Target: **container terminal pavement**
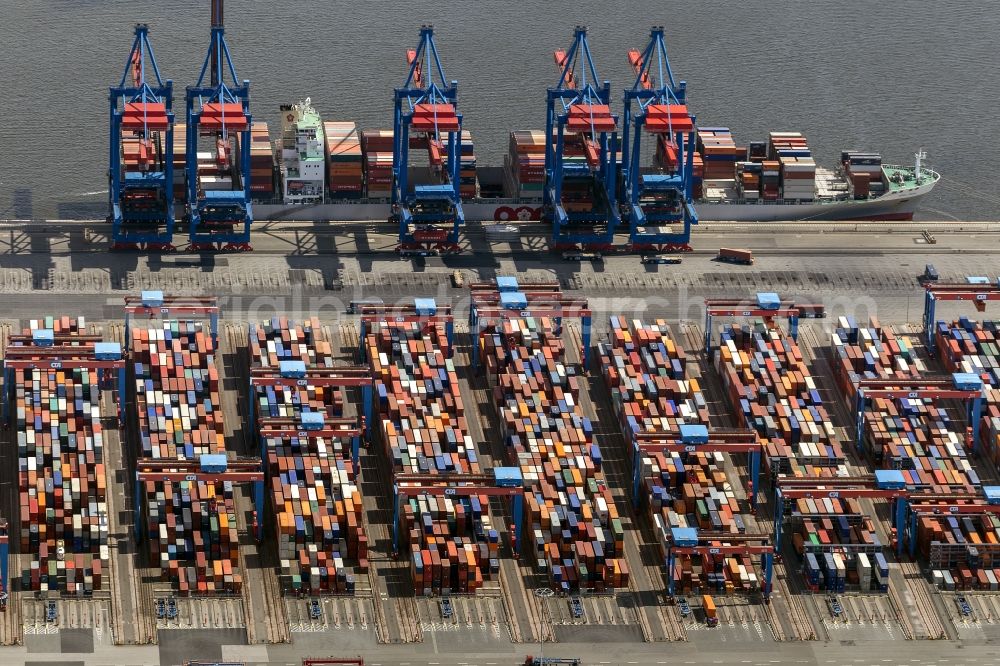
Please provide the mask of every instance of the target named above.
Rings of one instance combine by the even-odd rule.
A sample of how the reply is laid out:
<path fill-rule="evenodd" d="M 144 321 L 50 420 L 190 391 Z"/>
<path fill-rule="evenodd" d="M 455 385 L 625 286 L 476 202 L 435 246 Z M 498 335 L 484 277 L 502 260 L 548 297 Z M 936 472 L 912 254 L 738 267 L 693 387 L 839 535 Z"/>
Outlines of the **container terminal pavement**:
<path fill-rule="evenodd" d="M 627 256 L 582 265 L 472 239 L 476 268 L 461 258 L 403 261 L 378 247 L 278 254 L 278 246 L 321 238 L 274 228 L 275 252 L 226 257 L 109 255 L 84 251 L 80 230 L 51 224 L 46 253 L 30 252 L 29 233 L 11 229 L 4 241 L 2 345 L 7 428 L 1 514 L 8 522 L 7 601 L 0 625 L 10 663 L 68 659 L 81 663 L 177 663 L 190 660 L 294 664 L 307 657 L 363 655 L 367 663 L 523 663 L 526 653 L 601 662 L 894 663 L 986 663 L 1000 613 L 993 565 L 998 407 L 994 386 L 1000 349 L 990 315 L 997 282 L 968 279 L 971 251 L 982 274 L 995 265 L 993 232 L 975 229 L 920 243 L 915 229 L 871 234 L 868 254 L 835 248 L 853 229 L 755 234 L 755 243 L 725 242 L 762 249 L 754 266 L 719 265 L 705 252 L 686 255 L 681 265 L 646 267 Z M 927 262 L 937 266 L 938 284 L 917 283 Z"/>

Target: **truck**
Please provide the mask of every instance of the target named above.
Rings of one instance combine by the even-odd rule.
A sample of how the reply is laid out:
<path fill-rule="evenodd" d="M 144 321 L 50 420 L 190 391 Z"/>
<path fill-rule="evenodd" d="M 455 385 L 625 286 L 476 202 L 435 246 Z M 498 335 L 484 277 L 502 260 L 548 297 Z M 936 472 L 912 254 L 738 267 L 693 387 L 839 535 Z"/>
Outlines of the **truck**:
<path fill-rule="evenodd" d="M 748 249 L 728 248 L 720 248 L 716 259 L 722 262 L 745 265 L 754 265 L 754 260 L 752 250 Z"/>
<path fill-rule="evenodd" d="M 715 602 L 711 595 L 707 594 L 703 595 L 702 604 L 706 619 L 706 625 L 709 627 L 714 627 L 718 625 L 718 621 Z"/>
<path fill-rule="evenodd" d="M 579 658 L 549 658 L 535 657 L 528 655 L 525 659 L 523 666 L 581 666 L 582 662 Z"/>

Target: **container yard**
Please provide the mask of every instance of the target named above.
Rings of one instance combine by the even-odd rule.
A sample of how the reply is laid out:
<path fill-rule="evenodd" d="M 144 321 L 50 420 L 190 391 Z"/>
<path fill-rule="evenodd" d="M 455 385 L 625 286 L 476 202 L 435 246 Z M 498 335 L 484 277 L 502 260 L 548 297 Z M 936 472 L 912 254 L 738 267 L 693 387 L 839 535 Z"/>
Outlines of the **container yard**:
<path fill-rule="evenodd" d="M 754 592 L 770 593 L 770 573 L 773 548 L 765 548 L 756 566 L 745 548 L 726 557 L 723 550 L 753 540 L 766 546 L 767 537 L 753 539 L 753 528 L 748 533 L 749 507 L 745 497 L 736 496 L 742 479 L 727 476 L 725 453 L 743 449 L 751 459 L 749 469 L 759 469 L 761 447 L 755 432 L 710 433 L 708 406 L 697 379 L 688 376 L 686 353 L 674 340 L 665 321 L 648 324 L 611 317 L 608 342 L 599 345 L 603 373 L 633 458 L 634 501 L 646 504 L 669 572 L 667 584 L 671 594 Z M 689 554 L 673 555 L 685 547 L 695 549 Z M 704 541 L 703 550 L 695 548 Z"/>
<path fill-rule="evenodd" d="M 525 522 L 528 527 L 522 551 L 534 559 L 537 570 L 546 574 L 554 587 L 567 593 L 585 589 L 599 593 L 629 586 L 629 569 L 624 557 L 624 529 L 603 473 L 601 448 L 594 440 L 594 424 L 581 412 L 579 372 L 567 362 L 561 325 L 555 317 L 514 317 L 529 305 L 527 294 L 537 293 L 550 302 L 562 300 L 559 291 L 532 292 L 533 285 L 525 285 L 523 293 L 513 280 L 499 278 L 496 285 L 473 285 L 478 336 L 474 340 L 483 369 L 497 404 L 509 462 L 519 467 L 526 489 Z M 495 303 L 492 309 L 489 302 L 495 292 Z"/>
<path fill-rule="evenodd" d="M 258 435 L 261 443 L 261 459 L 267 471 L 280 567 L 280 579 L 286 591 L 298 594 L 323 593 L 354 594 L 357 575 L 368 575 L 368 539 L 365 533 L 362 500 L 358 484 L 358 458 L 356 450 L 365 427 L 362 418 L 344 418 L 345 387 L 357 386 L 367 373 L 366 369 L 335 365 L 332 346 L 316 318 L 299 325 L 281 317 L 249 328 L 249 347 L 252 395 Z"/>
<path fill-rule="evenodd" d="M 281 600 L 294 644 L 310 626 L 345 632 L 348 607 L 358 632 L 364 607 L 372 642 L 399 635 L 411 617 L 415 645 L 443 627 L 519 627 L 520 637 L 570 642 L 571 627 L 595 627 L 704 642 L 716 630 L 742 636 L 740 616 L 760 623 L 766 639 L 807 635 L 764 609 L 771 569 L 777 610 L 795 607 L 819 637 L 841 630 L 856 636 L 883 626 L 913 637 L 964 630 L 948 611 L 953 595 L 965 595 L 974 613 L 984 618 L 995 583 L 996 515 L 991 458 L 978 458 L 971 443 L 988 453 L 989 388 L 982 400 L 978 432 L 969 431 L 970 390 L 947 373 L 956 370 L 988 375 L 991 324 L 955 318 L 934 328 L 935 356 L 911 330 L 842 318 L 806 324 L 806 309 L 784 298 L 709 299 L 711 354 L 704 356 L 705 331 L 683 322 L 610 316 L 595 326 L 590 302 L 555 285 L 506 280 L 472 285 L 471 335 L 440 300 L 404 300 L 404 306 L 355 305 L 353 315 L 224 323 L 226 352 L 219 349 L 210 312 L 187 318 L 165 297 L 163 320 L 129 321 L 129 396 L 134 398 L 141 500 L 135 525 L 146 540 L 135 575 L 148 564 L 155 575 L 153 600 L 170 589 L 184 618 L 197 616 L 210 598 L 240 597 L 268 570 L 280 584 L 250 599 Z M 115 327 L 57 319 L 30 322 L 8 337 L 6 362 L 41 360 L 39 331 L 51 327 L 54 344 L 46 353 L 86 362 L 97 340 L 118 339 Z M 116 562 L 111 536 L 100 589 L 53 588 L 62 625 L 105 592 Z M 11 571 L 15 595 L 32 594 L 31 558 Z M 866 397 L 861 464 L 853 437 L 858 391 Z M 22 600 L 21 618 L 44 626 L 47 601 Z M 246 558 L 238 535 L 255 536 L 259 528 L 261 561 Z M 920 633 L 907 616 L 906 593 L 913 594 L 912 612 L 937 623 Z M 90 380 L 114 390 L 114 358 Z M 75 400 L 94 401 L 78 391 L 77 375 L 68 374 L 62 384 Z M 246 500 L 258 478 L 265 488 L 260 506 Z M 752 312 L 749 323 L 722 322 L 735 311 Z M 243 447 L 229 443 L 233 428 L 247 428 Z M 365 365 L 352 367 L 348 349 L 361 347 Z M 920 394 L 909 398 L 879 393 L 899 386 Z M 957 437 L 963 458 L 936 439 Z M 539 587 L 558 591 L 549 601 L 533 600 Z M 826 607 L 834 595 L 851 624 Z M 359 321 L 362 333 L 348 342 L 343 331 Z M 382 461 L 369 481 L 361 461 Z M 342 320 L 339 344 L 324 326 Z M 376 580 L 392 571 L 387 597 Z M 18 380 L 14 369 L 12 418 L 16 418 Z M 234 625 L 250 633 L 248 614 Z"/>
<path fill-rule="evenodd" d="M 202 321 L 173 319 L 130 330 L 132 368 L 142 457 L 136 464 L 139 471 L 191 472 L 191 465 L 199 462 L 203 472 L 208 465 L 226 467 L 226 447 L 214 337 Z M 162 579 L 171 583 L 179 594 L 240 594 L 243 580 L 239 567 L 239 543 L 233 482 L 200 480 L 160 480 L 152 478 L 140 482 L 136 502 L 146 508 L 142 526 L 135 527 L 147 536 L 150 565 L 159 564 Z"/>
<path fill-rule="evenodd" d="M 113 410 L 109 415 L 102 400 L 104 391 L 120 390 L 117 374 L 124 370 L 120 346 L 102 342 L 100 336 L 88 335 L 84 318 L 48 317 L 31 321 L 21 335 L 10 336 L 5 360 L 7 387 L 13 387 L 13 407 L 5 405 L 16 433 L 20 498 L 19 533 L 20 550 L 33 556 L 29 568 L 19 573 L 22 589 L 45 594 L 51 591 L 84 598 L 105 589 L 104 574 L 109 565 L 107 483 L 102 417 L 119 417 Z"/>
<path fill-rule="evenodd" d="M 412 585 L 417 595 L 472 594 L 499 574 L 500 526 L 494 524 L 487 495 L 472 489 L 488 479 L 479 460 L 476 444 L 470 434 L 453 356 L 452 332 L 453 322 L 448 305 L 439 310 L 434 299 L 416 299 L 405 315 L 374 317 L 365 323 L 364 352 L 371 368 L 382 443 L 393 474 L 394 498 L 393 538 L 395 551 L 403 555 L 408 544 Z"/>

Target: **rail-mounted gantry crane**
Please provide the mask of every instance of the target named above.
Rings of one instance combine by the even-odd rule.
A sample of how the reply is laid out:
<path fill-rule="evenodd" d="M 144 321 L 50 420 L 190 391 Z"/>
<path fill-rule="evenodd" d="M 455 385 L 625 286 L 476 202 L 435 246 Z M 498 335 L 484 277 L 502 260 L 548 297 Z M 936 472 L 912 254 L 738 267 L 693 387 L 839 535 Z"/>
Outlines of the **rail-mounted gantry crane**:
<path fill-rule="evenodd" d="M 193 251 L 250 251 L 250 232 L 253 216 L 249 183 L 252 116 L 250 112 L 249 80 L 239 80 L 225 36 L 223 0 L 212 0 L 212 20 L 210 45 L 196 85 L 186 88 L 186 173 L 190 244 Z M 209 161 L 199 161 L 199 150 L 211 156 Z"/>
<path fill-rule="evenodd" d="M 600 81 L 591 54 L 585 27 L 577 26 L 569 50 L 554 50 L 554 59 L 561 73 L 557 85 L 547 91 L 545 162 L 545 181 L 543 193 L 543 215 L 551 221 L 553 249 L 607 250 L 614 246 L 616 231 L 621 222 L 616 193 L 618 137 L 618 117 L 610 111 L 611 88 L 610 81 Z"/>
<path fill-rule="evenodd" d="M 626 211 L 630 232 L 630 244 L 633 250 L 649 252 L 690 251 L 691 227 L 699 222 L 692 200 L 694 158 L 696 134 L 694 117 L 690 115 L 686 102 L 686 81 L 675 82 L 665 45 L 663 26 L 652 27 L 649 42 L 643 51 L 633 49 L 628 52 L 628 59 L 636 74 L 634 85 L 624 93 L 622 165 Z M 644 136 L 652 137 L 656 144 L 654 167 L 642 166 Z"/>
<path fill-rule="evenodd" d="M 173 179 L 173 142 L 174 122 L 172 81 L 162 79 L 148 35 L 148 24 L 138 24 L 123 75 L 118 85 L 110 88 L 109 212 L 112 224 L 112 249 L 173 250 L 172 239 L 175 225 Z"/>
<path fill-rule="evenodd" d="M 458 111 L 457 81 L 449 81 L 445 76 L 434 38 L 433 26 L 423 25 L 420 31 L 420 41 L 416 49 L 407 50 L 408 75 L 401 87 L 394 90 L 392 220 L 399 224 L 399 251 L 406 254 L 417 253 L 427 254 L 457 250 L 459 246 L 459 232 L 465 221 L 460 194 L 460 175 L 462 116 Z M 411 182 L 411 150 L 414 146 L 427 148 L 431 182 Z"/>

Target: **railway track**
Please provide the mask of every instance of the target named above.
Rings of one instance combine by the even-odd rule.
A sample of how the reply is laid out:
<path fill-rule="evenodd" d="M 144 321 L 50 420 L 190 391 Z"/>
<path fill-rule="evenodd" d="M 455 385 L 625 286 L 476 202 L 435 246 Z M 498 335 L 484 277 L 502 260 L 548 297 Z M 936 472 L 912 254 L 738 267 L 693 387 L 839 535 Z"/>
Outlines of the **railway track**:
<path fill-rule="evenodd" d="M 19 485 L 17 473 L 18 468 L 16 439 L 13 428 L 9 428 L 3 434 L 4 451 L 0 458 L 3 462 L 0 478 L 2 485 L 0 492 L 0 506 L 2 506 L 2 517 L 8 521 L 9 561 L 8 603 L 6 612 L 0 614 L 0 646 L 21 645 L 23 641 L 23 626 L 21 602 L 22 593 L 19 589 L 20 570 L 19 563 L 20 542 Z M 5 354 L 8 340 L 17 325 L 16 322 L 0 322 L 0 355 Z M 3 400 L 9 399 L 9 387 L 4 384 Z"/>
<path fill-rule="evenodd" d="M 501 562 L 500 583 L 501 595 L 512 642 L 517 643 L 530 643 L 556 640 L 551 624 L 546 622 L 540 604 L 544 602 L 533 595 L 524 582 L 538 579 L 528 563 L 529 558 L 514 559 L 511 552 Z M 477 344 L 469 337 L 466 325 L 458 325 L 456 329 L 456 358 L 460 371 L 460 378 L 465 380 L 475 406 L 480 425 L 480 444 L 477 451 L 483 461 L 483 466 L 506 463 L 506 452 L 501 437 L 486 437 L 482 424 L 490 423 L 489 432 L 495 432 L 501 420 L 490 395 L 490 390 L 484 376 L 472 370 L 470 349 L 472 344 Z M 491 513 L 502 521 L 505 527 L 513 522 L 510 513 L 501 500 L 495 499 L 491 504 Z M 540 587 L 548 581 L 537 581 L 535 587 Z M 527 626 L 522 628 L 522 620 L 527 620 Z M 523 529 L 527 530 L 531 526 L 525 525 Z"/>
<path fill-rule="evenodd" d="M 732 429 L 740 426 L 734 418 L 723 389 L 712 367 L 711 358 L 705 355 L 703 331 L 696 327 L 682 323 L 683 344 L 689 360 L 689 376 L 697 378 L 709 408 L 710 420 L 713 426 Z M 774 525 L 758 519 L 758 514 L 750 513 L 750 499 L 746 493 L 749 474 L 749 463 L 744 456 L 736 457 L 726 454 L 727 474 L 731 478 L 740 480 L 736 486 L 739 490 L 737 495 L 744 508 L 743 519 L 749 533 L 763 533 L 770 534 Z M 761 604 L 762 608 L 775 641 L 782 642 L 788 640 L 787 636 L 773 604 Z M 767 494 L 758 488 L 758 511 L 762 511 L 767 503 Z M 763 483 L 765 474 L 762 470 L 760 478 Z M 794 616 L 795 610 L 791 609 L 789 615 Z M 763 580 L 763 571 L 757 573 Z M 797 639 L 800 633 L 796 630 Z"/>
<path fill-rule="evenodd" d="M 365 504 L 366 530 L 369 537 L 369 577 L 377 622 L 381 618 L 381 633 L 386 642 L 423 643 L 423 631 L 406 560 L 393 557 L 392 535 L 389 528 L 393 519 L 391 503 L 392 489 L 386 456 L 377 453 L 381 448 L 380 428 L 373 423 L 367 425 L 370 435 L 369 445 L 361 458 L 361 471 L 362 497 Z M 356 325 L 351 322 L 339 326 L 339 334 L 341 358 L 348 363 L 357 363 L 361 343 Z M 387 571 L 380 576 L 377 571 L 380 565 Z M 371 513 L 376 514 L 374 523 L 367 518 Z M 382 604 L 390 604 L 391 611 L 386 611 Z M 389 612 L 394 614 L 393 620 L 387 617 Z"/>
<path fill-rule="evenodd" d="M 630 455 L 611 403 L 610 395 L 600 375 L 600 363 L 595 349 L 591 349 L 591 362 L 586 379 L 587 390 L 581 397 L 581 406 L 588 417 L 593 421 L 595 440 L 600 442 L 604 451 L 604 468 L 606 480 L 614 495 L 619 514 L 623 521 L 625 530 L 625 556 L 630 565 L 629 589 L 645 641 L 686 641 L 687 635 L 675 612 L 664 605 L 665 572 L 659 563 L 661 558 L 649 524 L 633 508 L 631 493 L 631 472 L 628 461 Z M 571 323 L 568 327 L 567 362 L 580 364 L 579 352 L 583 344 L 580 329 Z"/>
<path fill-rule="evenodd" d="M 374 546 L 375 542 L 373 528 L 368 519 L 368 509 L 362 511 L 362 528 L 370 540 L 369 565 L 364 575 L 368 582 L 377 642 L 386 644 L 392 641 L 388 628 L 383 598 L 379 591 L 379 579 L 373 562 Z M 340 357 L 348 363 L 358 363 L 359 336 L 357 328 L 351 323 L 338 326 L 338 335 L 334 336 L 330 326 L 323 326 L 322 330 L 326 339 L 333 344 L 338 340 L 340 341 Z M 357 389 L 347 389 L 349 400 L 345 400 L 345 416 L 352 417 L 357 416 L 359 411 L 363 411 L 361 391 Z M 363 450 L 359 461 L 359 468 L 356 472 L 358 488 L 362 488 L 362 484 L 371 473 L 372 466 L 360 463 L 367 453 Z M 367 495 L 363 493 L 363 501 L 367 501 Z M 372 428 L 372 424 L 366 424 L 366 428 Z"/>
<path fill-rule="evenodd" d="M 157 643 L 157 628 L 153 610 L 155 604 L 151 585 L 145 571 L 143 559 L 146 555 L 143 547 L 136 538 L 134 520 L 128 520 L 115 533 L 112 551 L 115 556 L 109 576 L 113 582 L 111 608 L 113 636 L 116 644 L 127 644 L 133 641 L 140 645 Z M 120 396 L 125 414 L 125 428 L 118 430 L 118 445 L 109 447 L 108 477 L 110 524 L 113 528 L 119 515 L 134 516 L 132 485 L 128 480 L 135 478 L 135 462 L 138 450 L 137 416 L 134 393 L 135 387 L 131 369 L 126 363 L 126 396 Z M 107 322 L 105 336 L 122 345 L 123 352 L 128 359 L 129 350 L 126 345 L 126 331 L 123 323 Z M 116 506 L 120 496 L 123 506 Z M 134 638 L 129 636 L 129 631 L 134 631 Z"/>
<path fill-rule="evenodd" d="M 239 536 L 238 567 L 245 579 L 240 594 L 248 645 L 264 642 L 273 642 L 275 618 L 282 605 L 280 596 L 274 600 L 266 596 L 262 579 L 263 564 L 259 555 L 255 558 L 257 567 L 250 569 L 247 552 L 256 536 L 249 533 L 246 518 L 248 507 L 253 507 L 243 487 L 237 493 L 237 528 Z M 246 334 L 236 325 L 228 322 L 223 325 L 216 354 L 222 390 L 221 396 L 227 451 L 239 455 L 246 454 L 245 429 L 239 404 L 239 392 L 236 385 L 242 383 L 248 375 L 242 371 L 242 357 L 247 343 Z M 262 641 L 259 635 L 257 609 L 273 608 L 275 612 L 264 612 L 264 627 L 266 635 Z"/>

